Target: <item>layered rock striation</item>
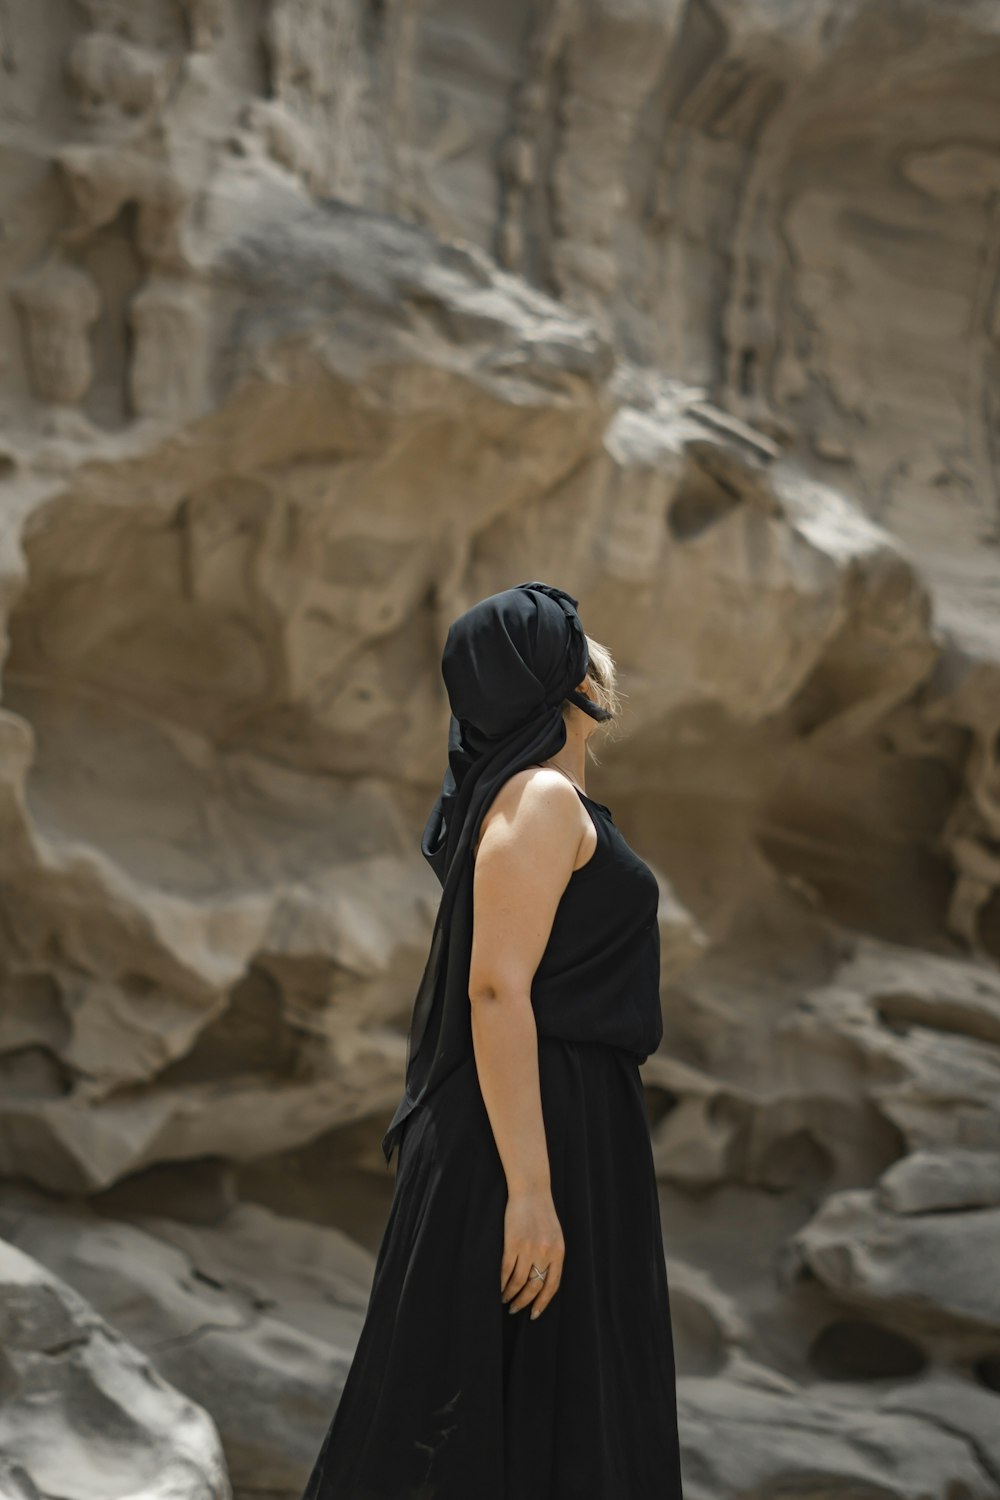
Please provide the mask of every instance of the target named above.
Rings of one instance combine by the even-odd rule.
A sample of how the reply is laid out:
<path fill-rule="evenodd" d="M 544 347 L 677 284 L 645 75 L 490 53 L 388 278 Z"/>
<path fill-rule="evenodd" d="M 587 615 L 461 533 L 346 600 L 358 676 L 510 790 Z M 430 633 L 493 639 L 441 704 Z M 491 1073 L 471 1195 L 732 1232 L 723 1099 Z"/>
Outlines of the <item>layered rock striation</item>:
<path fill-rule="evenodd" d="M 406 1027 L 439 893 L 417 841 L 441 774 L 448 708 L 437 664 L 448 623 L 477 597 L 533 576 L 568 586 L 619 664 L 627 714 L 591 779 L 662 880 L 664 1045 L 645 1067 L 679 1354 L 687 1500 L 839 1493 L 888 1500 L 994 1500 L 1000 1491 L 1000 1315 L 993 1272 L 1000 1244 L 1000 482 L 999 477 L 1000 19 L 990 3 L 794 4 L 765 0 L 525 5 L 85 0 L 53 21 L 21 2 L 3 24 L 0 442 L 0 1230 L 8 1246 L 0 1294 L 6 1422 L 0 1418 L 0 1485 L 15 1495 L 296 1495 L 351 1360 L 390 1191 L 377 1143 L 401 1086 Z M 40 1398 L 58 1415 L 58 1443 L 22 1416 Z"/>

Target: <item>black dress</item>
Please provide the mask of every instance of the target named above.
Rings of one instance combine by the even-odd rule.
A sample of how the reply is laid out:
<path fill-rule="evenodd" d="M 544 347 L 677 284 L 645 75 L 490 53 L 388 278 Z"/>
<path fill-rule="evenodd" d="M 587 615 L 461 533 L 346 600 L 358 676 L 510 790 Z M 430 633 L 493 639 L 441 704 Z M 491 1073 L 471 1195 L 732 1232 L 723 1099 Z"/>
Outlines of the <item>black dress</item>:
<path fill-rule="evenodd" d="M 579 793 L 597 829 L 597 850 L 568 880 L 531 990 L 537 1026 L 541 1092 L 553 1198 L 566 1246 L 562 1283 L 537 1321 L 526 1308 L 511 1314 L 499 1295 L 507 1184 L 480 1089 L 474 1057 L 457 1067 L 406 1120 L 400 1142 L 393 1198 L 377 1259 L 366 1319 L 343 1391 L 302 1500 L 682 1500 L 673 1342 L 666 1269 L 648 1121 L 638 1066 L 660 1044 L 658 882 L 618 829 L 607 806 Z"/>

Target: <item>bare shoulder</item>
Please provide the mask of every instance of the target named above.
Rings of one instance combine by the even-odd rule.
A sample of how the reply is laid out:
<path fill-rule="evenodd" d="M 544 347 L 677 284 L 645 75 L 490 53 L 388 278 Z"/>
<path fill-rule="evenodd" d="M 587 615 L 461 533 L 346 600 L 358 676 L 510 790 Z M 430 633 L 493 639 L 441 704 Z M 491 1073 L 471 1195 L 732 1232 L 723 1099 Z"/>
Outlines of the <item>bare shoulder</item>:
<path fill-rule="evenodd" d="M 474 916 L 469 975 L 470 1001 L 509 995 L 520 1001 L 530 996 L 532 978 L 545 950 L 558 906 L 579 856 L 583 834 L 580 822 L 588 817 L 573 784 L 556 769 L 531 765 L 507 778 L 486 814 L 474 867 L 473 894 Z"/>
<path fill-rule="evenodd" d="M 516 838 L 526 844 L 552 839 L 573 842 L 578 846 L 582 820 L 578 793 L 570 781 L 560 771 L 541 765 L 527 767 L 515 773 L 503 784 L 484 816 L 480 827 L 477 850 L 490 829 L 490 842 L 496 845 L 508 839 Z"/>

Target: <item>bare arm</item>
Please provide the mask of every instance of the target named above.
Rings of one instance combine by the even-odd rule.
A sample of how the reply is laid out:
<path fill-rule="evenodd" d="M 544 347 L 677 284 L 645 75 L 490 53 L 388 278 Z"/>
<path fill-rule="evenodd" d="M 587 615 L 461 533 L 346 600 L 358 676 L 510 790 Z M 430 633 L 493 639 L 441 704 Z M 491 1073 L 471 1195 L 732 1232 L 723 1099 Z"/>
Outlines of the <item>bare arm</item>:
<path fill-rule="evenodd" d="M 512 1312 L 534 1300 L 533 1317 L 545 1307 L 559 1285 L 564 1247 L 551 1195 L 550 1171 L 541 1100 L 536 1026 L 531 1001 L 531 982 L 546 947 L 558 903 L 575 866 L 586 829 L 585 816 L 573 787 L 557 772 L 534 770 L 511 777 L 489 810 L 481 834 L 473 876 L 473 935 L 469 982 L 473 1039 L 479 1082 L 507 1180 L 508 1202 L 500 1288 L 508 1290 Z M 528 1279 L 532 1262 L 549 1271 L 546 1280 Z"/>

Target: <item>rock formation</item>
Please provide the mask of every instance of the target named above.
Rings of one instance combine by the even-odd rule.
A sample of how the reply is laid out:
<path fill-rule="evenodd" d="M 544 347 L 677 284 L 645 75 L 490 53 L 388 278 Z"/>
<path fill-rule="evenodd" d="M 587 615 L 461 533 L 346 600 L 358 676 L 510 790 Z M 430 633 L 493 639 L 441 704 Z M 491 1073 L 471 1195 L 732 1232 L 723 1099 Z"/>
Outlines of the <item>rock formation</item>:
<path fill-rule="evenodd" d="M 0 1491 L 11 1500 L 37 1500 L 42 1494 L 139 1493 L 153 1500 L 182 1494 L 196 1500 L 226 1500 L 231 1493 L 217 1427 L 203 1409 L 169 1385 L 155 1366 L 91 1308 L 78 1292 L 9 1244 L 0 1244 L 0 1345 L 3 1355 L 3 1401 L 0 1407 Z"/>
<path fill-rule="evenodd" d="M 991 4 L 658 0 L 506 6 L 362 0 L 81 0 L 56 18 L 18 0 L 0 13 L 4 138 L 0 496 L 0 1232 L 4 1240 L 0 1489 L 21 1497 L 159 1494 L 269 1500 L 298 1494 L 352 1354 L 391 1188 L 377 1144 L 401 1089 L 405 1029 L 439 894 L 417 841 L 442 771 L 447 708 L 437 663 L 448 622 L 477 597 L 533 576 L 568 586 L 620 665 L 628 715 L 590 780 L 662 879 L 665 1043 L 645 1066 L 679 1354 L 686 1500 L 843 1494 L 859 1500 L 997 1500 L 1000 1489 L 1000 622 L 1000 12 Z M 63 1448 L 22 1420 L 41 1368 Z"/>

